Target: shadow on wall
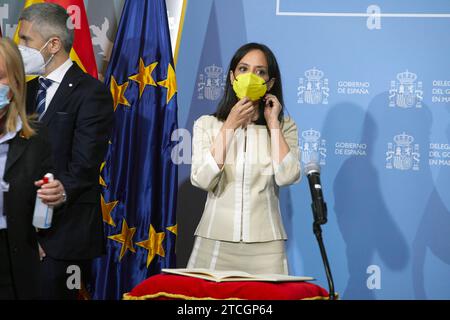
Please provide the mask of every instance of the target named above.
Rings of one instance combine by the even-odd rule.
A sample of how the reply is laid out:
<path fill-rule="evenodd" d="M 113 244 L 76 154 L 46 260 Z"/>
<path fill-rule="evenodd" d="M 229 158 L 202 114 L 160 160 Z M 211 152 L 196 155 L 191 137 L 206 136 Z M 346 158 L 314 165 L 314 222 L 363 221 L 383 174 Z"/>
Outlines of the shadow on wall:
<path fill-rule="evenodd" d="M 444 166 L 440 171 L 434 187 L 428 200 L 415 237 L 412 248 L 413 248 L 412 266 L 414 295 L 415 299 L 427 299 L 428 298 L 425 288 L 425 284 L 426 278 L 436 277 L 440 279 L 441 275 L 437 274 L 425 274 L 424 266 L 426 261 L 427 254 L 427 250 L 444 263 L 450 266 L 450 242 L 449 238 L 450 224 L 450 213 L 449 208 L 450 202 L 449 191 L 450 171 Z M 447 128 L 447 144 L 450 140 L 450 123 Z M 449 292 L 446 299 L 450 298 Z M 440 186 L 444 188 L 440 191 Z M 446 286 L 450 289 L 450 284 Z M 442 199 L 441 195 L 446 197 Z"/>
<path fill-rule="evenodd" d="M 360 143 L 367 145 L 367 157 L 351 156 L 345 160 L 337 173 L 334 183 L 335 210 L 338 226 L 346 245 L 346 254 L 349 276 L 348 282 L 342 296 L 345 299 L 375 299 L 374 292 L 367 287 L 367 267 L 372 264 L 374 254 L 377 253 L 385 264 L 392 269 L 399 270 L 405 267 L 409 259 L 409 253 L 406 241 L 399 228 L 394 221 L 384 201 L 381 189 L 382 187 L 374 161 L 374 146 L 378 137 L 378 128 L 370 112 L 371 108 L 376 106 L 379 99 L 388 99 L 384 94 L 375 98 L 366 114 L 359 106 L 352 104 L 345 104 L 337 105 L 328 113 L 325 128 L 328 124 L 339 127 L 336 123 L 336 119 L 342 119 L 341 128 L 349 128 L 350 122 L 342 117 L 342 110 L 345 110 L 345 114 L 362 120 L 362 132 L 349 132 L 350 138 L 360 136 Z"/>
<path fill-rule="evenodd" d="M 195 187 L 191 184 L 189 176 L 190 172 L 190 166 L 184 165 L 184 175 L 188 174 L 188 178 L 179 185 L 178 194 L 177 219 L 178 219 L 178 232 L 176 253 L 177 261 L 177 267 L 186 267 L 192 248 L 194 240 L 194 233 L 203 212 L 207 193 Z"/>

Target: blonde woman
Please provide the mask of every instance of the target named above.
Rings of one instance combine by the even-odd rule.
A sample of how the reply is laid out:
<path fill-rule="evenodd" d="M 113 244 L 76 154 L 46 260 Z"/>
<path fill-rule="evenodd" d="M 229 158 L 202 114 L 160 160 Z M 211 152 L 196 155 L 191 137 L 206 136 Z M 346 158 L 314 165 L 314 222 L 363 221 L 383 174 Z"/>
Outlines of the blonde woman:
<path fill-rule="evenodd" d="M 36 230 L 32 225 L 32 218 L 36 196 L 36 186 L 42 186 L 41 178 L 48 172 L 52 172 L 52 164 L 51 151 L 44 132 L 29 121 L 25 111 L 25 93 L 26 88 L 23 63 L 15 43 L 3 37 L 0 41 L 0 300 L 11 299 L 38 299 L 39 295 L 40 258 Z M 56 180 L 39 189 L 39 196 L 43 201 L 52 205 L 59 205 L 63 199 L 62 194 L 64 190 L 60 182 Z"/>

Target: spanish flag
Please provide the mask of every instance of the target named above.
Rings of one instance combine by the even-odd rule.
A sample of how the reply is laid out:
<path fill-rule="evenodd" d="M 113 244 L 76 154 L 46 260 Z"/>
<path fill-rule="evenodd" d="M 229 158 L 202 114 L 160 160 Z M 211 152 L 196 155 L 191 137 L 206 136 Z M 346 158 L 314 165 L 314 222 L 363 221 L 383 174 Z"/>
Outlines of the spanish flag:
<path fill-rule="evenodd" d="M 88 21 L 83 0 L 26 0 L 24 7 L 25 8 L 37 3 L 55 3 L 65 8 L 70 16 L 75 27 L 74 30 L 74 41 L 70 56 L 72 60 L 76 62 L 84 71 L 96 78 L 98 77 L 98 73 L 94 54 Z M 18 27 L 14 36 L 14 42 L 19 43 L 18 31 L 20 27 Z"/>

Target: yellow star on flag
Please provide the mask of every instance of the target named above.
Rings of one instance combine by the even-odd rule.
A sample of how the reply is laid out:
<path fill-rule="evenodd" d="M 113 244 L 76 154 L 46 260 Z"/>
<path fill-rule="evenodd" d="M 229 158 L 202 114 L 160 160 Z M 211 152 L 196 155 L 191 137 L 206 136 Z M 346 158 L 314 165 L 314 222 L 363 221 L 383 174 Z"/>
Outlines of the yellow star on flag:
<path fill-rule="evenodd" d="M 158 82 L 159 85 L 163 87 L 167 88 L 167 94 L 166 103 L 168 104 L 171 99 L 175 94 L 177 92 L 176 77 L 175 72 L 171 64 L 169 64 L 168 67 L 167 75 L 167 79 Z"/>
<path fill-rule="evenodd" d="M 102 162 L 100 169 L 99 184 L 104 187 L 106 188 L 107 186 L 102 176 L 101 177 L 101 173 L 103 169 L 106 164 L 106 162 Z"/>
<path fill-rule="evenodd" d="M 166 229 L 173 233 L 177 236 L 177 224 L 176 224 L 173 226 L 167 227 Z"/>
<path fill-rule="evenodd" d="M 111 216 L 111 212 L 117 204 L 120 201 L 115 201 L 107 203 L 105 201 L 103 195 L 101 195 L 101 207 L 102 211 L 103 221 L 108 224 L 115 227 L 116 225 L 114 221 Z"/>
<path fill-rule="evenodd" d="M 136 252 L 134 246 L 133 248 L 133 244 L 132 239 L 136 231 L 136 228 L 128 228 L 128 226 L 124 218 L 123 220 L 122 229 L 120 234 L 112 235 L 113 236 L 108 236 L 109 239 L 116 241 L 122 244 L 121 250 L 120 253 L 119 261 L 121 261 L 123 257 L 127 250 L 129 250 L 134 253 Z"/>
<path fill-rule="evenodd" d="M 130 105 L 124 94 L 129 84 L 128 81 L 121 85 L 118 85 L 114 77 L 115 76 L 111 76 L 111 80 L 110 89 L 114 102 L 114 111 L 116 111 L 118 105 L 121 104 L 126 106 L 130 106 Z"/>
<path fill-rule="evenodd" d="M 150 225 L 149 234 L 149 238 L 146 240 L 135 244 L 137 245 L 144 248 L 148 250 L 147 263 L 147 268 L 148 268 L 154 257 L 156 253 L 157 254 L 162 257 L 164 257 L 165 253 L 164 249 L 162 245 L 163 239 L 164 241 L 165 233 L 163 232 L 157 233 L 153 227 L 154 226 Z"/>
<path fill-rule="evenodd" d="M 139 90 L 140 94 L 139 97 L 140 99 L 142 95 L 147 84 L 148 85 L 157 86 L 156 82 L 154 80 L 151 75 L 153 71 L 156 67 L 158 63 L 159 62 L 155 62 L 146 67 L 145 66 L 143 59 L 141 58 L 139 62 L 139 73 L 135 75 L 129 77 L 129 79 L 135 81 L 139 83 Z"/>

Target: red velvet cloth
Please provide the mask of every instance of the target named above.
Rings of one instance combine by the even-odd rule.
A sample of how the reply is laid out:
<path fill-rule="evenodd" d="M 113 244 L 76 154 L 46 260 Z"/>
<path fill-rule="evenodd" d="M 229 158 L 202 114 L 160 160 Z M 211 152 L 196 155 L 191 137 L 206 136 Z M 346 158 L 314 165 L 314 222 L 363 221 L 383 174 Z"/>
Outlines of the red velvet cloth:
<path fill-rule="evenodd" d="M 168 274 L 158 274 L 147 279 L 135 287 L 131 292 L 124 295 L 124 300 L 150 300 L 155 299 L 159 300 L 174 299 L 188 300 L 207 299 L 218 299 L 222 300 L 229 299 L 264 300 L 290 300 L 313 299 L 328 299 L 328 292 L 319 286 L 310 282 L 262 282 L 256 281 L 222 282 L 219 283 L 191 277 Z"/>

